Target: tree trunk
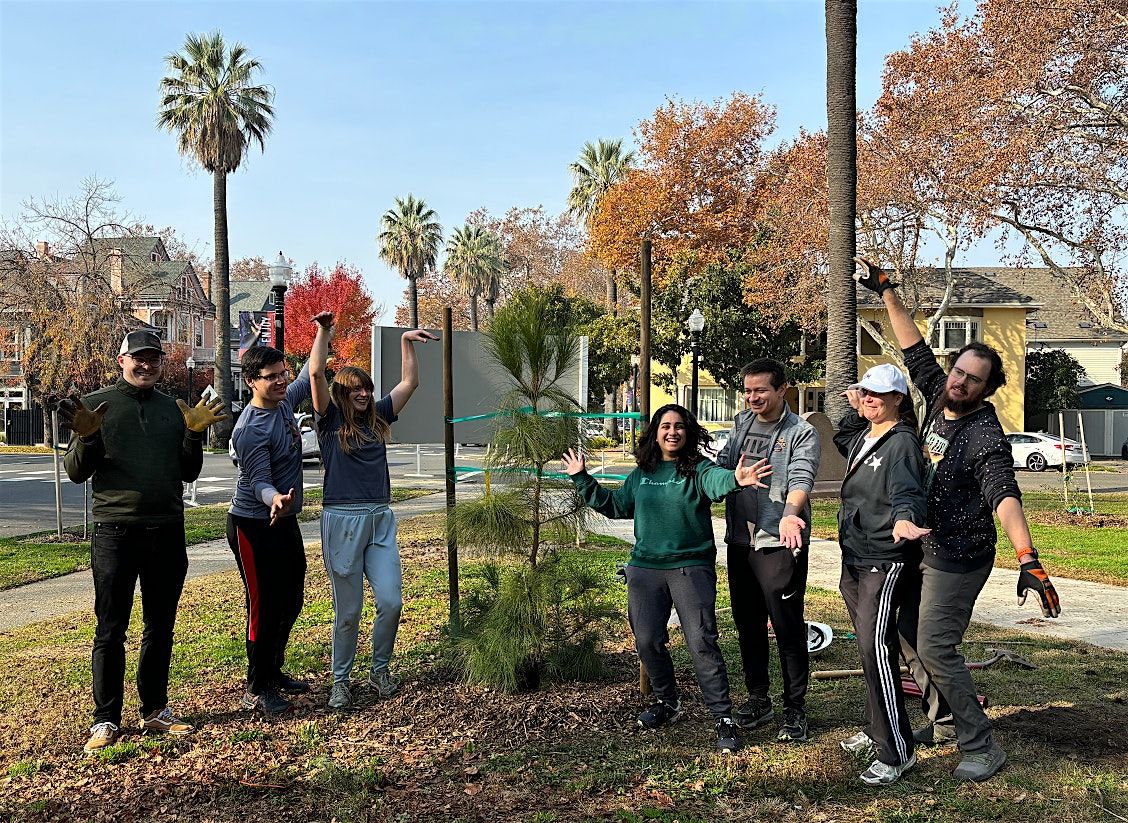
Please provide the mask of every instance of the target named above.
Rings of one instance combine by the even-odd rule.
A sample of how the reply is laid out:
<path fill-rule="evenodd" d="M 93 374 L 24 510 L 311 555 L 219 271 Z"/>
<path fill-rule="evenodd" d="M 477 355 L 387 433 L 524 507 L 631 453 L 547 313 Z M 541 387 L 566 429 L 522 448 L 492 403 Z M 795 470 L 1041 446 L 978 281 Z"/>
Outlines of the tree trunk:
<path fill-rule="evenodd" d="M 418 275 L 414 274 L 408 274 L 409 287 L 410 291 L 410 304 L 411 328 L 415 329 L 419 328 L 418 301 L 418 294 L 417 283 Z"/>
<path fill-rule="evenodd" d="M 613 316 L 618 316 L 618 308 L 617 285 L 616 274 L 613 269 L 606 274 L 606 297 L 607 307 Z"/>
<path fill-rule="evenodd" d="M 614 316 L 618 316 L 617 282 L 615 270 L 609 270 L 606 276 L 606 298 L 608 311 Z M 613 440 L 617 438 L 618 428 L 618 421 L 614 418 L 606 418 L 604 425 L 604 432 L 607 437 Z M 617 410 L 616 391 L 614 390 L 605 395 L 604 402 L 604 413 L 613 413 Z"/>
<path fill-rule="evenodd" d="M 857 377 L 856 326 L 856 298 L 852 259 L 856 252 L 856 190 L 857 186 L 856 101 L 855 95 L 857 0 L 825 0 L 827 59 L 829 258 L 827 293 L 826 409 L 831 421 L 837 421 L 849 408 L 841 394 Z"/>
<path fill-rule="evenodd" d="M 471 330 L 475 332 L 479 332 L 478 313 L 478 300 L 477 295 L 470 295 L 470 318 Z"/>
<path fill-rule="evenodd" d="M 226 451 L 232 430 L 234 416 L 231 412 L 231 404 L 234 397 L 231 357 L 231 338 L 229 244 L 226 195 L 226 172 L 214 171 L 213 175 L 214 269 L 212 296 L 216 307 L 216 343 L 215 364 L 216 390 L 228 415 L 227 419 L 220 421 L 214 428 L 217 447 Z"/>
<path fill-rule="evenodd" d="M 487 315 L 491 325 L 495 317 L 495 307 L 496 299 L 487 299 L 486 301 Z"/>

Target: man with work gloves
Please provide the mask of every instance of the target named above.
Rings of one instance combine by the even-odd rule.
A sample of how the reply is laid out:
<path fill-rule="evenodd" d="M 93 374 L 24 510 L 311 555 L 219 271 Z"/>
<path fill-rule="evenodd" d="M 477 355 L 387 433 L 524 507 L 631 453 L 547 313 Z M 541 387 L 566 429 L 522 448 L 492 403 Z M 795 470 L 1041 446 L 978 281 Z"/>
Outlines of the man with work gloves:
<path fill-rule="evenodd" d="M 881 298 L 911 378 L 928 403 L 921 434 L 926 466 L 927 526 L 933 531 L 923 539 L 922 583 L 915 637 L 910 619 L 902 633 L 902 651 L 923 694 L 923 709 L 931 723 L 913 733 L 918 744 L 927 745 L 956 740 L 964 757 L 952 775 L 960 781 L 985 781 L 1006 763 L 1006 755 L 994 738 L 991 723 L 977 702 L 975 685 L 958 649 L 970 622 L 973 606 L 993 567 L 997 535 L 992 514 L 996 515 L 1015 549 L 1020 568 L 1017 592 L 1021 606 L 1030 590 L 1037 594 L 1045 617 L 1059 616 L 1060 600 L 1034 549 L 1014 474 L 1011 450 L 992 404 L 986 401 L 1006 380 L 1001 358 L 993 348 L 975 341 L 959 350 L 949 373 L 945 375 L 884 270 L 860 256 L 855 280 Z"/>

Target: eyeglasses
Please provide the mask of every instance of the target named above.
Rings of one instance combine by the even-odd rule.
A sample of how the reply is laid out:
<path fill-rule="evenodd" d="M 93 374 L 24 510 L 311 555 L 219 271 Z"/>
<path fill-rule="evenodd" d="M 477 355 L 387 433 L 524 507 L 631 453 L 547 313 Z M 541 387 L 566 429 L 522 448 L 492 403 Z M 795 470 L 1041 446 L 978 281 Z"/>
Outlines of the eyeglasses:
<path fill-rule="evenodd" d="M 269 382 L 287 382 L 291 379 L 292 375 L 289 370 L 283 370 L 285 371 L 267 374 L 261 374 L 256 377 L 256 380 L 260 379 Z"/>
<path fill-rule="evenodd" d="M 136 364 L 143 365 L 151 367 L 160 365 L 164 358 L 164 354 L 140 356 L 127 353 L 127 356 L 131 358 Z"/>
<path fill-rule="evenodd" d="M 858 390 L 862 397 L 872 396 L 877 397 L 883 397 L 894 393 L 896 392 L 879 392 L 862 387 Z"/>
<path fill-rule="evenodd" d="M 958 378 L 962 379 L 971 386 L 979 386 L 984 385 L 986 381 L 984 379 L 969 373 L 958 367 L 953 367 L 950 372 Z"/>

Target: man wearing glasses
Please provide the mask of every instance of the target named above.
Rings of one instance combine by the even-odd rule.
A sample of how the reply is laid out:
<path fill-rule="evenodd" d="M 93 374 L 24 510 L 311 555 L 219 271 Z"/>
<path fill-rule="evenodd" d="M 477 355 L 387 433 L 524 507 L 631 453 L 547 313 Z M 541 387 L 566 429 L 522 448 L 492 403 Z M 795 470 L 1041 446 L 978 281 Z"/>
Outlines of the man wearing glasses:
<path fill-rule="evenodd" d="M 168 705 L 168 682 L 176 612 L 188 565 L 185 543 L 182 482 L 193 482 L 202 471 L 202 434 L 210 425 L 223 417 L 219 400 L 191 407 L 156 390 L 165 363 L 161 338 L 151 330 L 139 330 L 126 334 L 117 357 L 123 376 L 114 384 L 80 399 L 67 397 L 59 405 L 60 418 L 74 431 L 63 462 L 69 478 L 78 484 L 92 478 L 94 531 L 91 548 L 96 624 L 92 656 L 94 724 L 84 750 L 90 754 L 115 743 L 119 739 L 124 695 L 125 643 L 136 583 L 140 581 L 144 624 L 137 673 L 143 732 L 182 735 L 195 731 L 192 725 L 174 716 Z"/>
<path fill-rule="evenodd" d="M 239 466 L 239 475 L 227 522 L 227 536 L 244 582 L 247 609 L 246 642 L 248 662 L 247 689 L 242 702 L 244 708 L 270 715 L 280 715 L 293 707 L 283 694 L 297 694 L 308 691 L 309 685 L 282 672 L 288 637 L 303 607 L 306 558 L 297 518 L 302 502 L 302 440 L 293 409 L 311 396 L 310 368 L 323 368 L 327 356 L 332 315 L 326 312 L 314 318 L 318 326 L 309 361 L 293 383 L 281 350 L 257 345 L 246 350 L 241 361 L 243 378 L 253 393 L 231 433 Z"/>
<path fill-rule="evenodd" d="M 1021 606 L 1030 590 L 1037 594 L 1045 617 L 1057 617 L 1061 610 L 1057 593 L 1040 563 L 1032 542 L 1014 475 L 1011 450 L 989 397 L 1007 381 L 999 353 L 981 342 L 972 342 L 959 351 L 948 375 L 944 373 L 884 271 L 860 256 L 855 280 L 881 298 L 913 381 L 928 402 L 921 435 L 926 461 L 927 523 L 932 532 L 922 540 L 924 553 L 919 614 L 914 638 L 911 614 L 904 613 L 901 649 L 922 692 L 925 713 L 931 722 L 913 735 L 923 746 L 956 740 L 964 758 L 954 772 L 956 780 L 983 781 L 997 773 L 1007 757 L 994 738 L 991 724 L 977 701 L 975 685 L 958 649 L 970 621 L 974 604 L 993 567 L 997 535 L 992 514 L 996 514 L 1016 552 L 1020 568 L 1017 592 Z"/>

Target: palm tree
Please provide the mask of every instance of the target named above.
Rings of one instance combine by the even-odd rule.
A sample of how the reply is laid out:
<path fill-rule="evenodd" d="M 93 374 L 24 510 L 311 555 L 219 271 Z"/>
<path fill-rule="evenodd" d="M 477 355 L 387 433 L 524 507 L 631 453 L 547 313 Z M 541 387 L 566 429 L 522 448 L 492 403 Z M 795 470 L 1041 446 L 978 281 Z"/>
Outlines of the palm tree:
<path fill-rule="evenodd" d="M 238 168 L 255 142 L 264 151 L 266 137 L 271 131 L 273 116 L 273 89 L 252 83 L 262 67 L 258 60 L 251 58 L 243 45 L 235 42 L 229 49 L 219 31 L 208 35 L 187 35 L 182 53 L 171 53 L 165 60 L 169 73 L 160 82 L 161 97 L 157 122 L 158 127 L 177 135 L 179 152 L 192 159 L 212 174 L 216 284 L 213 293 L 217 309 L 218 329 L 216 355 L 217 391 L 226 408 L 230 411 L 233 389 L 230 355 L 231 342 L 229 249 L 226 190 L 226 176 Z M 217 430 L 220 447 L 226 447 L 231 428 L 230 419 Z"/>
<path fill-rule="evenodd" d="M 623 152 L 623 139 L 607 140 L 601 138 L 594 144 L 586 142 L 578 160 L 569 165 L 573 180 L 573 186 L 568 196 L 569 213 L 588 223 L 596 211 L 600 200 L 624 175 L 635 163 L 634 151 Z M 606 301 L 609 312 L 618 316 L 617 274 L 613 269 L 606 272 Z M 604 400 L 604 411 L 613 414 L 616 410 L 616 391 L 606 393 Z M 605 423 L 605 431 L 608 437 L 615 437 L 617 426 L 614 418 L 608 418 Z"/>
<path fill-rule="evenodd" d="M 394 268 L 409 282 L 411 319 L 412 327 L 419 328 L 417 280 L 429 269 L 434 267 L 439 247 L 442 242 L 442 228 L 434 211 L 427 206 L 423 200 L 416 200 L 410 193 L 406 199 L 395 198 L 395 206 L 384 213 L 380 220 L 382 229 L 377 238 L 380 248 L 380 258 Z"/>
<path fill-rule="evenodd" d="M 499 238 L 481 226 L 467 225 L 454 230 L 446 245 L 446 259 L 444 263 L 444 272 L 461 286 L 469 298 L 471 327 L 476 333 L 479 329 L 478 318 L 478 297 L 486 293 L 492 317 L 492 308 L 497 280 L 504 268 L 503 258 Z"/>
<path fill-rule="evenodd" d="M 635 152 L 623 152 L 623 139 L 609 140 L 600 139 L 594 144 L 586 142 L 578 160 L 569 165 L 573 179 L 573 187 L 568 196 L 569 213 L 587 222 L 595 212 L 601 199 L 608 190 L 616 184 L 635 161 Z M 606 282 L 606 299 L 609 310 L 617 315 L 617 285 L 614 271 L 608 271 Z"/>
<path fill-rule="evenodd" d="M 839 420 L 846 411 L 846 402 L 840 396 L 857 377 L 856 330 L 856 298 L 852 259 L 856 252 L 856 190 L 857 186 L 856 97 L 855 81 L 856 67 L 857 0 L 825 0 L 825 18 L 827 53 L 828 178 L 829 223 L 827 303 L 828 319 L 826 361 L 826 410 L 832 420 Z"/>

